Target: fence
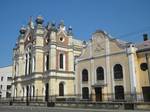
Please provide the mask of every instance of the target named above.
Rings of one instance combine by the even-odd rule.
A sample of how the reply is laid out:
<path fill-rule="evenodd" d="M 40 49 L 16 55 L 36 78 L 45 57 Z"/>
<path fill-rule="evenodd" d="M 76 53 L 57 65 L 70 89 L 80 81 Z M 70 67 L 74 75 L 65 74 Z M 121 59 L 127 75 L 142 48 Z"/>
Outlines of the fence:
<path fill-rule="evenodd" d="M 80 95 L 82 94 L 67 95 L 61 96 L 57 95 L 45 96 L 27 96 L 29 97 L 25 96 L 19 97 L 3 98 L 0 98 L 1 103 L 3 101 L 17 101 L 28 102 L 26 101 L 30 102 L 32 101 L 35 102 L 51 102 L 64 101 L 62 102 L 67 101 L 72 101 L 89 102 L 143 102 L 147 101 L 145 102 L 150 102 L 150 99 L 146 99 L 146 101 L 143 97 L 143 94 L 142 93 L 134 94 L 114 94 L 110 93 L 112 94 L 90 94 L 82 95 L 84 94 Z"/>

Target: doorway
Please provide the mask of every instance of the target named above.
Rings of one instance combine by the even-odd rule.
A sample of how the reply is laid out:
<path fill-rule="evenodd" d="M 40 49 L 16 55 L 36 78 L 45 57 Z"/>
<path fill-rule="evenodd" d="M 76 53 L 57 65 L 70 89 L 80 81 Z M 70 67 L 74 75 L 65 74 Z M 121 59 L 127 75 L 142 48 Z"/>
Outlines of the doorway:
<path fill-rule="evenodd" d="M 48 101 L 49 97 L 49 84 L 47 82 L 45 85 L 45 101 Z"/>
<path fill-rule="evenodd" d="M 102 88 L 100 87 L 95 87 L 95 95 L 96 99 L 95 97 L 96 101 L 102 101 Z"/>
<path fill-rule="evenodd" d="M 146 102 L 150 102 L 150 86 L 146 86 L 148 87 L 142 87 L 143 97 L 144 101 Z"/>

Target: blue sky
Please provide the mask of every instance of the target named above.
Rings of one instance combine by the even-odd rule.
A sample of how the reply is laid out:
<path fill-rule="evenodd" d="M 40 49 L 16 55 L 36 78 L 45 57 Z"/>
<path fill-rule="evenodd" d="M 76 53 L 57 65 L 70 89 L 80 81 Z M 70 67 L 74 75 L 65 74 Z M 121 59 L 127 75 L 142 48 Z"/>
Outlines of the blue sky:
<path fill-rule="evenodd" d="M 127 41 L 132 42 L 138 42 L 142 41 L 142 33 L 146 33 L 150 34 L 150 0 L 0 0 L 0 40 L 1 38 L 0 45 L 0 67 L 5 66 L 12 64 L 12 50 L 19 34 L 19 30 L 22 25 L 26 25 L 28 21 L 30 16 L 32 16 L 34 20 L 38 15 L 42 15 L 45 21 L 44 24 L 45 24 L 49 21 L 55 21 L 58 25 L 61 20 L 64 20 L 66 26 L 72 25 L 74 35 L 78 39 L 85 40 L 89 40 L 93 32 L 98 29 L 104 30 L 114 37 Z"/>

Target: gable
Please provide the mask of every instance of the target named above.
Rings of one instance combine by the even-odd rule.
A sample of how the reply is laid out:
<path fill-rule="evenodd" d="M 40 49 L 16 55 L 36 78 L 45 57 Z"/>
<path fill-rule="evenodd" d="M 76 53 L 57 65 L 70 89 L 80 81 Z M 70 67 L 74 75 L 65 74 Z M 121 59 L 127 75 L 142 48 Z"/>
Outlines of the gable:
<path fill-rule="evenodd" d="M 111 54 L 112 53 L 120 52 L 124 51 L 126 46 L 126 42 L 119 40 L 115 39 L 111 39 L 105 32 L 100 31 L 95 33 L 94 33 L 91 40 L 87 45 L 85 48 L 83 48 L 82 52 L 79 58 L 79 60 L 82 59 L 86 59 L 94 57 L 102 56 Z"/>

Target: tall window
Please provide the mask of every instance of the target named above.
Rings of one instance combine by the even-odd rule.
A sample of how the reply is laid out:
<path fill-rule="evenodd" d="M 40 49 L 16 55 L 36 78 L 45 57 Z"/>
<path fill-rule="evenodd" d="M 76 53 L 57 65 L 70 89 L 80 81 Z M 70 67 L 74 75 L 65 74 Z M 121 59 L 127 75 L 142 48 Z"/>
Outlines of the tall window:
<path fill-rule="evenodd" d="M 46 70 L 49 70 L 49 54 L 46 54 L 45 59 L 46 57 Z"/>
<path fill-rule="evenodd" d="M 88 70 L 86 69 L 85 68 L 82 72 L 82 81 L 88 81 Z"/>
<path fill-rule="evenodd" d="M 32 61 L 32 72 L 36 71 L 35 70 L 35 56 L 33 56 Z"/>
<path fill-rule="evenodd" d="M 32 70 L 31 72 L 32 68 L 32 60 L 31 53 L 29 53 L 29 67 L 28 71 L 29 69 L 28 73 L 31 74 Z"/>
<path fill-rule="evenodd" d="M 59 85 L 59 96 L 64 96 L 64 84 L 61 82 Z"/>
<path fill-rule="evenodd" d="M 64 54 L 61 53 L 59 56 L 59 63 L 60 69 L 64 69 Z"/>
<path fill-rule="evenodd" d="M 82 98 L 85 99 L 89 99 L 89 91 L 88 87 L 83 87 L 82 90 Z"/>
<path fill-rule="evenodd" d="M 33 73 L 32 72 L 32 64 L 33 60 L 32 60 L 31 47 L 28 47 L 26 52 L 25 59 L 26 57 L 25 64 L 25 75 Z"/>
<path fill-rule="evenodd" d="M 25 63 L 25 76 L 27 73 L 28 61 L 28 55 L 26 53 L 25 60 L 26 60 Z"/>
<path fill-rule="evenodd" d="M 1 81 L 3 81 L 3 75 L 1 78 Z"/>
<path fill-rule="evenodd" d="M 98 67 L 96 70 L 97 80 L 104 80 L 104 69 L 102 67 Z"/>
<path fill-rule="evenodd" d="M 123 79 L 123 73 L 122 66 L 120 64 L 116 64 L 114 67 L 114 78 L 117 79 Z"/>
<path fill-rule="evenodd" d="M 33 91 L 32 89 L 33 94 L 32 92 L 33 97 L 35 97 L 35 86 L 33 85 L 32 87 Z"/>
<path fill-rule="evenodd" d="M 118 100 L 123 100 L 124 98 L 124 90 L 123 86 L 115 86 L 115 99 Z"/>

